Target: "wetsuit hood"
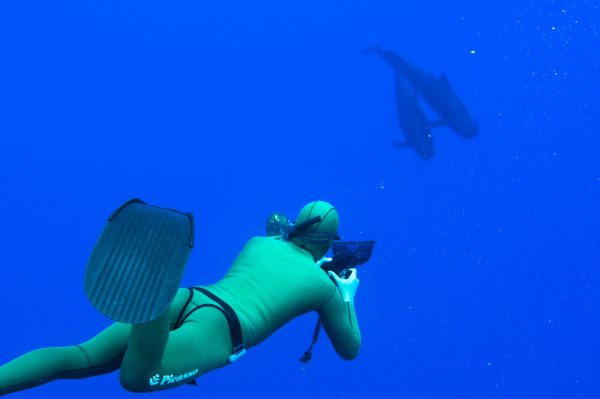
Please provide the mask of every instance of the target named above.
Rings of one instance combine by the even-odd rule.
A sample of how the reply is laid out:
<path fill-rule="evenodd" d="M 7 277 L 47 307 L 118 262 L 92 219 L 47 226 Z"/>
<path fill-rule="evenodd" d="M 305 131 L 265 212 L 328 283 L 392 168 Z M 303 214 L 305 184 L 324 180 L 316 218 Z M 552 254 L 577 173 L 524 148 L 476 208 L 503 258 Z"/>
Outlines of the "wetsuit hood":
<path fill-rule="evenodd" d="M 295 223 L 297 225 L 310 219 L 320 216 L 320 221 L 307 227 L 304 231 L 309 232 L 313 231 L 318 232 L 325 232 L 336 236 L 339 225 L 339 218 L 336 209 L 329 203 L 322 201 L 314 201 L 303 207 L 298 216 Z M 294 237 L 289 240 L 299 247 L 308 251 L 312 254 L 315 262 L 323 257 L 332 246 L 334 239 L 330 238 L 325 240 L 321 243 L 310 243 L 304 242 L 300 237 Z M 307 238 L 311 238 L 311 234 L 302 235 Z"/>

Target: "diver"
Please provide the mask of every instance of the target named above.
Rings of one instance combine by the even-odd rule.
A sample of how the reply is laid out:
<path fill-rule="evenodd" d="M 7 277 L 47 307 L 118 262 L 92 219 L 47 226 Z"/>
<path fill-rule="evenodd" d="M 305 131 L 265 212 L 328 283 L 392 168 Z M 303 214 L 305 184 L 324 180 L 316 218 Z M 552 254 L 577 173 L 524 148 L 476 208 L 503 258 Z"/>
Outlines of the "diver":
<path fill-rule="evenodd" d="M 0 396 L 38 386 L 57 379 L 78 379 L 101 375 L 120 370 L 119 379 L 123 388 L 131 392 L 142 393 L 164 390 L 187 384 L 195 385 L 195 379 L 208 372 L 235 362 L 245 355 L 247 350 L 261 343 L 281 327 L 298 316 L 315 311 L 335 350 L 342 359 L 353 360 L 358 356 L 361 340 L 354 305 L 354 298 L 359 284 L 355 269 L 349 268 L 342 279 L 332 271 L 324 272 L 320 266 L 324 256 L 337 238 L 339 220 L 337 211 L 328 202 L 316 201 L 308 204 L 300 211 L 295 224 L 291 225 L 284 241 L 267 237 L 254 237 L 247 242 L 224 277 L 213 285 L 178 288 L 194 243 L 195 222 L 192 214 L 185 214 L 171 209 L 154 207 L 136 199 L 127 202 L 110 216 L 93 250 L 87 265 L 84 286 L 90 303 L 105 316 L 117 321 L 88 341 L 74 346 L 45 348 L 32 351 L 0 367 Z"/>

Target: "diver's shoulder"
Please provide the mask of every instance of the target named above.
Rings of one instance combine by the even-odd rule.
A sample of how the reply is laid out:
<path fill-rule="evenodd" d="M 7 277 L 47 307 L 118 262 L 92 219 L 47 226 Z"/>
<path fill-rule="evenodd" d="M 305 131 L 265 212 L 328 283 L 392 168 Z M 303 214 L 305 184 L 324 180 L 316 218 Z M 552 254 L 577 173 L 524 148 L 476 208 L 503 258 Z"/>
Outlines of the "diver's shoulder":
<path fill-rule="evenodd" d="M 277 239 L 277 237 L 270 237 L 256 236 L 247 241 L 244 250 L 247 251 L 267 251 L 271 253 L 276 253 L 281 255 L 288 254 L 285 256 L 299 257 L 304 258 L 311 263 L 314 263 L 312 256 L 309 252 L 300 248 L 293 243 L 283 240 Z"/>
<path fill-rule="evenodd" d="M 247 241 L 246 245 L 263 245 L 267 244 L 267 245 L 278 241 L 270 237 L 256 236 L 251 238 Z"/>
<path fill-rule="evenodd" d="M 249 239 L 246 243 L 244 247 L 244 251 L 252 251 L 256 250 L 261 251 L 270 251 L 274 248 L 279 244 L 281 244 L 281 242 L 270 237 L 265 237 L 257 236 Z"/>
<path fill-rule="evenodd" d="M 288 242 L 279 238 L 282 236 L 265 237 L 263 236 L 256 236 L 248 240 L 246 245 L 275 245 L 288 244 Z"/>

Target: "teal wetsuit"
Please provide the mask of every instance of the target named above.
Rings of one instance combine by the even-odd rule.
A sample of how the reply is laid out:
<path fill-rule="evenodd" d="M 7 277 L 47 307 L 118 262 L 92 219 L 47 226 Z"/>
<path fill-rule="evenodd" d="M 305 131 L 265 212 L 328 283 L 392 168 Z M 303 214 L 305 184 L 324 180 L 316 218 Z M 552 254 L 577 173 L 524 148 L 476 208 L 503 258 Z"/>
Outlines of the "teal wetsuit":
<path fill-rule="evenodd" d="M 194 291 L 191 303 L 183 310 L 190 293 L 187 289 L 180 289 L 169 310 L 151 322 L 133 325 L 114 323 L 91 340 L 77 346 L 41 349 L 26 354 L 0 367 L 0 396 L 40 385 L 58 379 L 79 379 L 108 373 L 120 369 L 120 382 L 125 389 L 134 392 L 149 392 L 167 389 L 183 385 L 212 370 L 225 366 L 233 350 L 227 320 L 219 310 L 212 307 L 202 307 L 188 316 L 180 327 L 175 324 L 182 312 L 182 319 L 196 306 L 204 304 L 218 305 L 203 294 Z M 203 287 L 231 306 L 240 320 L 244 344 L 247 349 L 257 345 L 289 321 L 305 313 L 316 311 L 336 351 L 343 359 L 352 360 L 358 355 L 361 339 L 353 303 L 344 301 L 332 280 L 315 264 L 315 254 L 292 243 L 256 236 L 248 242 L 227 273 L 218 283 Z M 252 361 L 250 355 L 240 361 Z"/>

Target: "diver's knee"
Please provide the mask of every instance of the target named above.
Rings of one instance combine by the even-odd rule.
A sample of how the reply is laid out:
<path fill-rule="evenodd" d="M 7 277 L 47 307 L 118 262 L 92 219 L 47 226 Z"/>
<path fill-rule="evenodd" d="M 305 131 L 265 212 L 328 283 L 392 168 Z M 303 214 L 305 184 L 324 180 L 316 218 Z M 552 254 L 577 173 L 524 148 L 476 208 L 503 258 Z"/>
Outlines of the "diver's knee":
<path fill-rule="evenodd" d="M 135 373 L 124 371 L 122 368 L 119 374 L 119 380 L 122 387 L 126 390 L 133 393 L 146 393 L 152 391 L 149 379 L 135 375 Z"/>

